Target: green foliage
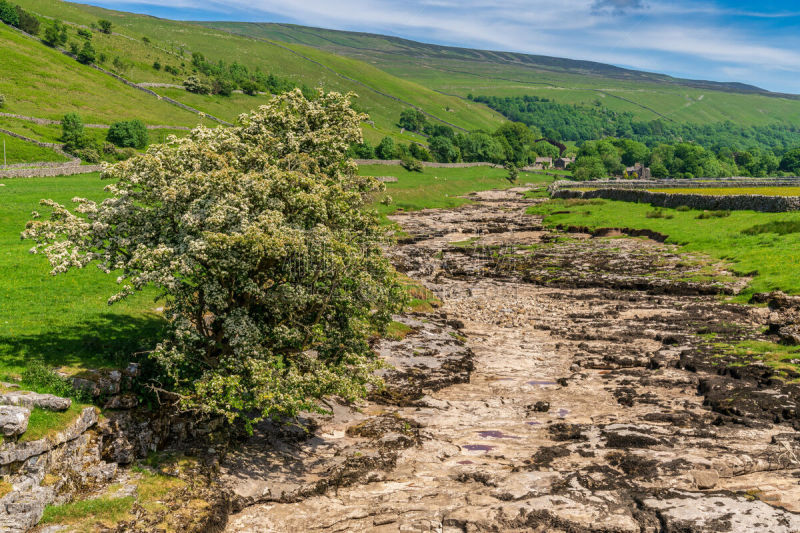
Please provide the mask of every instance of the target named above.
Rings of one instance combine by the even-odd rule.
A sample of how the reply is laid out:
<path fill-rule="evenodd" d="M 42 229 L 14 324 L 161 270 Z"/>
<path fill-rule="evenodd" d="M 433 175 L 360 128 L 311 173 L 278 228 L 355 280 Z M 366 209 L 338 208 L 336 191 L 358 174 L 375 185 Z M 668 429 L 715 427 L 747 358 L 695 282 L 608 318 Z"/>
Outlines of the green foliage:
<path fill-rule="evenodd" d="M 86 41 L 83 45 L 80 50 L 77 54 L 77 60 L 84 64 L 89 64 L 95 61 L 96 53 L 90 41 Z"/>
<path fill-rule="evenodd" d="M 110 127 L 106 139 L 115 145 L 121 147 L 130 147 L 138 149 L 142 149 L 147 146 L 149 139 L 148 132 L 145 124 L 141 120 L 133 119 L 135 120 L 115 122 Z"/>
<path fill-rule="evenodd" d="M 92 39 L 92 35 L 91 31 L 82 28 L 78 28 L 77 33 L 78 36 L 86 40 L 90 40 Z"/>
<path fill-rule="evenodd" d="M 157 60 L 156 59 L 153 63 L 153 69 L 158 70 L 156 71 L 161 70 L 162 66 L 160 62 Z"/>
<path fill-rule="evenodd" d="M 23 9 L 21 6 L 17 5 L 16 8 L 19 20 L 19 28 L 29 34 L 35 36 L 39 34 L 40 27 L 40 23 L 37 17 Z"/>
<path fill-rule="evenodd" d="M 45 393 L 73 399 L 80 402 L 86 402 L 92 399 L 85 391 L 81 391 L 74 388 L 70 380 L 56 373 L 54 369 L 39 361 L 34 360 L 28 361 L 25 369 L 22 374 L 22 380 L 21 384 L 28 389 L 41 393 Z"/>
<path fill-rule="evenodd" d="M 52 47 L 62 46 L 66 44 L 68 38 L 66 25 L 64 25 L 60 20 L 53 20 L 46 28 L 42 39 L 45 44 Z"/>
<path fill-rule="evenodd" d="M 572 172 L 574 179 L 581 181 L 599 179 L 607 176 L 608 174 L 604 161 L 600 156 L 594 155 L 587 155 L 578 159 L 573 163 Z"/>
<path fill-rule="evenodd" d="M 513 162 L 509 161 L 505 163 L 504 167 L 508 172 L 507 178 L 509 182 L 514 183 L 517 181 L 519 174 L 519 170 Z"/>
<path fill-rule="evenodd" d="M 6 98 L 4 94 L 0 93 L 0 108 L 2 108 L 5 106 Z"/>
<path fill-rule="evenodd" d="M 774 221 L 763 224 L 759 224 L 743 230 L 741 234 L 748 235 L 756 235 L 769 233 L 773 233 L 779 235 L 786 235 L 794 233 L 800 233 L 800 220 L 796 220 L 794 221 Z"/>
<path fill-rule="evenodd" d="M 456 134 L 454 141 L 455 145 L 459 148 L 462 160 L 468 162 L 489 162 L 498 164 L 506 161 L 506 152 L 503 144 L 498 137 L 493 136 L 481 131 L 464 134 Z"/>
<path fill-rule="evenodd" d="M 800 175 L 800 148 L 795 148 L 786 152 L 780 162 L 780 170 L 796 175 Z"/>
<path fill-rule="evenodd" d="M 73 112 L 65 115 L 61 121 L 62 131 L 61 139 L 64 143 L 66 151 L 70 153 L 87 146 L 88 140 L 85 133 L 83 123 L 81 118 L 78 114 Z"/>
<path fill-rule="evenodd" d="M 510 122 L 502 125 L 493 133 L 494 137 L 498 139 L 505 151 L 505 160 L 512 161 L 518 166 L 524 166 L 531 163 L 535 158 L 532 149 L 536 142 L 538 135 L 523 123 L 517 122 Z"/>
<path fill-rule="evenodd" d="M 585 141 L 611 137 L 617 137 L 635 140 L 651 146 L 676 143 L 689 140 L 706 148 L 725 146 L 748 149 L 781 149 L 800 144 L 800 132 L 792 125 L 777 123 L 759 126 L 747 126 L 734 123 L 728 120 L 709 124 L 682 123 L 660 119 L 645 122 L 637 121 L 633 112 L 620 113 L 601 105 L 592 107 L 555 103 L 546 98 L 526 95 L 505 97 L 476 97 L 474 101 L 484 103 L 502 114 L 510 120 L 538 127 L 549 137 L 573 141 Z"/>
<path fill-rule="evenodd" d="M 0 20 L 4 23 L 12 26 L 19 27 L 20 24 L 19 15 L 15 6 L 15 5 L 6 0 L 0 0 Z"/>
<path fill-rule="evenodd" d="M 218 95 L 225 96 L 231 96 L 232 93 L 235 87 L 233 83 L 225 79 L 215 78 L 212 82 L 211 88 L 211 92 Z"/>
<path fill-rule="evenodd" d="M 401 158 L 401 165 L 407 170 L 414 172 L 422 172 L 424 168 L 422 164 L 419 160 L 415 159 L 409 155 Z"/>
<path fill-rule="evenodd" d="M 726 210 L 717 210 L 713 211 L 703 211 L 702 213 L 698 214 L 696 218 L 702 220 L 704 219 L 723 218 L 731 216 L 731 212 Z"/>
<path fill-rule="evenodd" d="M 183 81 L 183 85 L 187 91 L 197 94 L 209 94 L 211 91 L 211 87 L 207 84 L 202 81 L 196 76 L 193 75 Z"/>
<path fill-rule="evenodd" d="M 654 209 L 648 204 L 614 201 L 606 201 L 602 204 L 582 206 L 580 210 L 569 210 L 564 200 L 553 200 L 545 204 L 532 208 L 529 212 L 546 215 L 545 224 L 549 226 L 562 225 L 575 225 L 592 229 L 613 227 L 620 228 L 648 229 L 668 236 L 667 242 L 681 246 L 679 251 L 706 254 L 716 259 L 731 262 L 730 270 L 752 276 L 751 284 L 737 299 L 746 301 L 753 292 L 767 292 L 778 290 L 796 294 L 800 293 L 800 280 L 795 269 L 786 266 L 797 264 L 800 247 L 800 233 L 781 234 L 773 232 L 749 234 L 743 233 L 750 228 L 776 223 L 800 223 L 800 212 L 776 213 L 765 213 L 749 211 L 733 211 L 722 217 L 697 218 L 698 210 L 682 211 L 663 208 L 664 218 L 648 218 L 646 214 Z"/>
<path fill-rule="evenodd" d="M 396 154 L 396 150 L 394 140 L 390 137 L 387 136 L 382 139 L 378 145 L 375 150 L 375 155 L 380 159 L 387 160 L 394 159 Z"/>
<path fill-rule="evenodd" d="M 450 138 L 446 136 L 434 136 L 429 141 L 429 150 L 432 156 L 436 161 L 444 163 L 451 163 L 459 161 L 461 155 L 460 150 Z"/>
<path fill-rule="evenodd" d="M 379 362 L 368 341 L 375 331 L 382 333 L 403 302 L 403 289 L 381 251 L 386 239 L 374 213 L 358 208 L 380 184 L 356 175 L 356 166 L 344 156 L 351 143 L 361 141 L 359 124 L 365 117 L 350 110 L 348 98 L 335 93 L 322 94 L 310 102 L 298 90 L 279 96 L 242 119 L 237 127 L 210 129 L 198 126 L 188 137 L 149 147 L 148 153 L 117 164 L 107 171 L 109 199 L 100 203 L 77 197 L 75 213 L 53 201 L 42 201 L 52 210 L 48 219 L 30 221 L 22 236 L 35 241 L 34 250 L 46 254 L 56 274 L 96 263 L 105 271 L 117 270 L 122 290 L 109 300 L 114 303 L 155 285 L 170 329 L 151 357 L 161 368 L 164 399 L 178 399 L 181 407 L 249 423 L 268 417 L 292 416 L 302 410 L 321 411 L 320 399 L 333 394 L 352 401 L 364 395 Z"/>
<path fill-rule="evenodd" d="M 402 128 L 411 131 L 423 133 L 429 126 L 427 117 L 422 111 L 412 108 L 402 110 L 398 124 Z"/>
<path fill-rule="evenodd" d="M 420 161 L 431 161 L 432 157 L 429 151 L 423 146 L 419 144 L 415 143 L 409 143 L 409 152 L 412 157 Z"/>
<path fill-rule="evenodd" d="M 350 148 L 349 155 L 354 158 L 359 159 L 375 159 L 375 148 L 367 141 L 365 141 L 361 143 L 354 143 Z"/>
<path fill-rule="evenodd" d="M 97 24 L 100 32 L 104 33 L 105 34 L 111 34 L 112 32 L 112 26 L 113 26 L 111 22 L 105 19 L 100 19 L 102 20 L 98 20 Z"/>

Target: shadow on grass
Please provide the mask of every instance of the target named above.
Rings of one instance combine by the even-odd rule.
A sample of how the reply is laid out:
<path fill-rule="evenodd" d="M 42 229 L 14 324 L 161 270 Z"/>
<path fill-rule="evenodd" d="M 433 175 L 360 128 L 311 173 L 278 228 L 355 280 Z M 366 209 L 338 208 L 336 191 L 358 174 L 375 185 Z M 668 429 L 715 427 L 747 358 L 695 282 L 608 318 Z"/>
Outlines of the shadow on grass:
<path fill-rule="evenodd" d="M 160 316 L 154 314 L 138 316 L 105 313 L 70 327 L 53 330 L 45 330 L 34 334 L 0 337 L 0 372 L 24 369 L 29 361 L 39 360 L 50 366 L 58 367 L 65 366 L 83 368 L 98 368 L 123 366 L 136 358 L 133 354 L 153 349 L 163 334 L 165 322 Z"/>

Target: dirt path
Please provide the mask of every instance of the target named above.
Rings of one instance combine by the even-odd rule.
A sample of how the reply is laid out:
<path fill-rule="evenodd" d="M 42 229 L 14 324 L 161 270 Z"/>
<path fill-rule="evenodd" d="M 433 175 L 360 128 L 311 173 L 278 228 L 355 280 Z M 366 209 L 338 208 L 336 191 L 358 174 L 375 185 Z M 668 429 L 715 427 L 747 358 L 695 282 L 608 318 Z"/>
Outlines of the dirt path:
<path fill-rule="evenodd" d="M 713 332 L 717 339 L 761 335 L 769 310 L 720 303 L 714 294 L 742 287 L 738 280 L 726 285 L 685 281 L 705 266 L 652 241 L 631 238 L 591 239 L 584 235 L 555 235 L 543 229 L 540 221 L 523 213 L 530 201 L 512 193 L 484 193 L 479 204 L 448 211 L 424 211 L 395 217 L 411 236 L 394 251 L 397 268 L 426 283 L 445 303 L 436 313 L 402 318 L 414 331 L 402 341 L 383 341 L 377 348 L 397 369 L 387 374 L 388 389 L 355 410 L 338 405 L 334 416 L 307 421 L 314 436 L 265 428 L 223 465 L 223 479 L 236 495 L 237 513 L 230 517 L 227 531 L 771 531 L 800 531 L 800 445 L 797 390 L 760 368 L 759 374 L 719 372 L 699 331 Z"/>

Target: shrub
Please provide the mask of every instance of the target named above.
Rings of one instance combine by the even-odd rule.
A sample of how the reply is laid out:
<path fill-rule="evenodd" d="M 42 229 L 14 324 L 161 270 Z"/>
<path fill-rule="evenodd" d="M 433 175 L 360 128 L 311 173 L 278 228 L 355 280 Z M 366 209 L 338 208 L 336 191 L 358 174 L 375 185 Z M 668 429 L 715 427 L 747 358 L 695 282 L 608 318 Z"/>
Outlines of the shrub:
<path fill-rule="evenodd" d="M 518 178 L 519 174 L 518 168 L 516 166 L 513 162 L 507 161 L 504 165 L 505 170 L 509 172 L 508 173 L 507 180 L 512 183 L 516 182 Z"/>
<path fill-rule="evenodd" d="M 80 159 L 85 162 L 90 163 L 98 163 L 101 158 L 99 153 L 97 149 L 92 147 L 85 147 L 73 151 L 72 154 Z"/>
<path fill-rule="evenodd" d="M 139 149 L 143 149 L 147 146 L 149 138 L 146 126 L 141 120 L 136 119 L 128 121 L 122 121 L 113 123 L 109 129 L 106 139 L 115 145 L 121 147 L 130 147 Z"/>
<path fill-rule="evenodd" d="M 92 33 L 86 29 L 80 28 L 77 31 L 77 35 L 82 38 L 89 40 L 92 38 Z"/>
<path fill-rule="evenodd" d="M 16 9 L 19 20 L 19 28 L 29 34 L 34 36 L 39 34 L 40 27 L 40 23 L 38 18 L 32 14 L 26 11 L 17 4 Z"/>
<path fill-rule="evenodd" d="M 155 60 L 153 64 L 153 68 L 158 71 L 159 70 L 161 70 L 162 66 L 160 62 L 157 60 Z"/>
<path fill-rule="evenodd" d="M 96 55 L 95 51 L 90 42 L 86 41 L 83 45 L 80 51 L 77 55 L 77 59 L 80 63 L 85 64 L 89 64 L 95 61 Z"/>
<path fill-rule="evenodd" d="M 22 384 L 41 393 L 53 394 L 58 396 L 72 398 L 80 402 L 87 402 L 92 400 L 88 392 L 75 389 L 70 380 L 56 373 L 54 369 L 46 365 L 40 361 L 28 361 L 22 374 Z"/>
<path fill-rule="evenodd" d="M 173 75 L 177 75 L 179 74 L 179 70 L 177 68 L 170 65 L 165 65 L 164 67 L 164 71 Z"/>
<path fill-rule="evenodd" d="M 657 207 L 654 211 L 650 211 L 645 213 L 645 217 L 651 219 L 660 219 L 662 218 L 667 219 L 671 219 L 675 216 L 671 213 L 666 213 L 662 210 Z"/>
<path fill-rule="evenodd" d="M 110 198 L 99 203 L 77 197 L 75 213 L 48 199 L 42 202 L 53 210 L 48 219 L 29 221 L 22 238 L 35 240 L 33 252 L 46 254 L 56 275 L 94 263 L 119 277 L 121 291 L 109 299 L 113 303 L 152 285 L 163 301 L 169 332 L 150 356 L 163 372 L 153 389 L 179 407 L 251 423 L 270 417 L 278 419 L 306 411 L 323 412 L 322 398 L 335 395 L 351 402 L 365 395 L 369 384 L 379 381 L 374 372 L 380 364 L 369 343 L 373 334 L 385 332 L 393 313 L 402 310 L 404 289 L 381 250 L 388 238 L 375 212 L 359 209 L 381 184 L 357 175 L 357 166 L 345 157 L 349 144 L 361 141 L 360 122 L 366 118 L 349 108 L 349 97 L 320 91 L 314 101 L 306 100 L 299 89 L 276 97 L 252 113 L 241 116 L 236 127 L 211 129 L 199 126 L 187 137 L 152 146 L 146 154 L 112 166 L 104 173 Z"/>
<path fill-rule="evenodd" d="M 5 104 L 6 98 L 4 94 L 0 93 L 0 108 L 3 108 Z"/>
<path fill-rule="evenodd" d="M 224 96 L 230 96 L 234 90 L 234 86 L 231 82 L 224 79 L 216 78 L 212 82 L 212 90 L 213 94 Z"/>
<path fill-rule="evenodd" d="M 731 212 L 726 210 L 710 211 L 706 210 L 699 214 L 696 218 L 701 219 L 722 218 L 730 216 Z"/>
<path fill-rule="evenodd" d="M 85 134 L 83 124 L 79 115 L 75 112 L 66 114 L 62 120 L 62 135 L 61 140 L 64 142 L 66 151 L 71 153 L 86 146 L 88 141 Z"/>
<path fill-rule="evenodd" d="M 58 20 L 53 20 L 46 28 L 42 39 L 45 44 L 52 47 L 62 46 L 66 44 L 67 40 L 67 33 L 66 26 Z"/>
<path fill-rule="evenodd" d="M 375 149 L 367 140 L 362 143 L 354 144 L 351 148 L 351 156 L 360 159 L 371 159 L 375 158 Z"/>
<path fill-rule="evenodd" d="M 0 0 L 0 21 L 12 26 L 18 27 L 20 23 L 19 15 L 14 5 L 6 0 Z"/>
<path fill-rule="evenodd" d="M 187 91 L 198 94 L 209 94 L 211 90 L 210 86 L 202 82 L 198 77 L 193 75 L 182 82 Z"/>
<path fill-rule="evenodd" d="M 80 51 L 80 48 L 77 42 L 70 42 L 69 45 L 70 52 L 77 57 Z"/>
<path fill-rule="evenodd" d="M 107 60 L 107 55 L 103 52 L 102 52 L 98 54 L 97 58 L 97 62 L 103 64 L 101 63 L 105 63 Z"/>
<path fill-rule="evenodd" d="M 676 211 L 681 212 L 686 212 L 691 210 L 692 209 L 685 205 L 681 205 L 676 208 Z"/>
<path fill-rule="evenodd" d="M 142 39 L 143 43 L 148 44 L 152 43 L 151 42 L 151 41 L 147 36 L 143 36 Z"/>
<path fill-rule="evenodd" d="M 404 156 L 401 160 L 401 164 L 406 170 L 411 171 L 418 172 L 422 172 L 424 168 L 422 163 L 410 156 Z"/>
<path fill-rule="evenodd" d="M 382 139 L 378 145 L 375 150 L 375 155 L 380 159 L 385 160 L 389 160 L 395 158 L 395 145 L 394 140 L 390 137 L 387 136 Z"/>
<path fill-rule="evenodd" d="M 248 95 L 253 96 L 257 95 L 259 91 L 258 85 L 254 82 L 250 80 L 245 80 L 240 83 L 240 86 L 243 92 Z"/>
<path fill-rule="evenodd" d="M 103 19 L 98 21 L 97 26 L 98 24 L 99 31 L 105 34 L 111 34 L 112 32 L 112 23 L 107 20 Z"/>

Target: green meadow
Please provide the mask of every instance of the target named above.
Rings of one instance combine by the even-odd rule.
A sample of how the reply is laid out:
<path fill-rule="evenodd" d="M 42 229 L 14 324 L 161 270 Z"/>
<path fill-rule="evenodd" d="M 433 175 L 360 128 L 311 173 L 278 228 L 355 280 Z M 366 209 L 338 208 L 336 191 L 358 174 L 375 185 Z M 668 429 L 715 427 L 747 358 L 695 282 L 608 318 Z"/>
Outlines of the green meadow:
<path fill-rule="evenodd" d="M 583 201 L 558 199 L 531 208 L 530 213 L 545 215 L 545 225 L 581 226 L 592 229 L 603 228 L 621 228 L 648 229 L 668 236 L 667 242 L 679 245 L 681 251 L 702 253 L 730 263 L 738 274 L 753 276 L 749 287 L 740 295 L 740 299 L 747 299 L 752 293 L 779 290 L 795 294 L 800 292 L 800 212 L 780 213 L 765 213 L 750 211 L 735 211 L 711 214 L 695 210 L 655 208 L 648 204 L 601 200 Z"/>

